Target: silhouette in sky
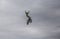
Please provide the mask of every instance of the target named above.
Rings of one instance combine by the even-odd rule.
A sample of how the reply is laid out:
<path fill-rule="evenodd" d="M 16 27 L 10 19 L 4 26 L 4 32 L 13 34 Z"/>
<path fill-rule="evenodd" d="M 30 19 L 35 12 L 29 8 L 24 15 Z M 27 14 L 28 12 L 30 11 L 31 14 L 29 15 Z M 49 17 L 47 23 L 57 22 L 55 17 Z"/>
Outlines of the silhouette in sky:
<path fill-rule="evenodd" d="M 28 18 L 27 23 L 28 26 L 30 22 L 31 24 L 32 22 L 32 20 L 30 16 L 28 15 L 30 11 L 25 11 L 26 17 Z"/>

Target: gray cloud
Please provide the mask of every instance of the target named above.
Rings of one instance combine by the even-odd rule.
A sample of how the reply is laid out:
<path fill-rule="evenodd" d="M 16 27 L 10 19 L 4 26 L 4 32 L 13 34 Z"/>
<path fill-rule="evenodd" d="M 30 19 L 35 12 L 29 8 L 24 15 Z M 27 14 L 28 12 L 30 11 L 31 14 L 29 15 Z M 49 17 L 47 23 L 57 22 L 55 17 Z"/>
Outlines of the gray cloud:
<path fill-rule="evenodd" d="M 60 0 L 0 0 L 0 39 L 60 39 L 60 12 L 59 14 L 60 10 Z M 27 26 L 26 23 L 26 19 L 24 11 L 30 9 L 31 10 L 30 14 L 32 18 L 33 21 L 32 24 L 31 24 Z"/>

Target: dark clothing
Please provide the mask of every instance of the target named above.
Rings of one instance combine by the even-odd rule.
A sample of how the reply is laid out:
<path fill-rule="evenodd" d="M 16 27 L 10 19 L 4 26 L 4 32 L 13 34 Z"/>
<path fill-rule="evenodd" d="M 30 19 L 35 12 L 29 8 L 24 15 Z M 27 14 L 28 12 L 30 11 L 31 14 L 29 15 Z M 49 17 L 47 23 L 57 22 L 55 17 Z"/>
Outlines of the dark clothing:
<path fill-rule="evenodd" d="M 29 22 L 32 23 L 32 19 L 30 18 L 28 18 L 27 23 L 28 26 Z"/>

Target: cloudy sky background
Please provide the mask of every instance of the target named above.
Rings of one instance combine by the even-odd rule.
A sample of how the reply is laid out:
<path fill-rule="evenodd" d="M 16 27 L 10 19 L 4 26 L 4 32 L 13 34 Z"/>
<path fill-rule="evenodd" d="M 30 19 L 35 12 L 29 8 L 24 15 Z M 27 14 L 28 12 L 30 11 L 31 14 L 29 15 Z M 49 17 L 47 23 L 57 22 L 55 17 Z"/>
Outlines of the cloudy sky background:
<path fill-rule="evenodd" d="M 60 0 L 0 0 L 0 39 L 60 39 Z M 26 10 L 30 10 L 30 15 L 32 18 L 33 22 L 29 25 L 27 27 L 26 22 L 27 19 L 24 12 Z"/>

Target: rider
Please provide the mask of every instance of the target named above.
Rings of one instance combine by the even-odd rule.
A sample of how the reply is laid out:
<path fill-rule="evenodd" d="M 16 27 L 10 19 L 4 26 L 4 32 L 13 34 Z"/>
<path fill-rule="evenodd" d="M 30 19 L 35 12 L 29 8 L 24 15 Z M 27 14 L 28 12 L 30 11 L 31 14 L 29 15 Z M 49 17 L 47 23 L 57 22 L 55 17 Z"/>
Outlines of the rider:
<path fill-rule="evenodd" d="M 29 14 L 29 10 L 28 13 L 26 10 L 25 13 L 28 19 L 27 21 L 27 25 L 30 23 L 32 23 L 32 19 L 31 18 L 28 14 Z"/>

